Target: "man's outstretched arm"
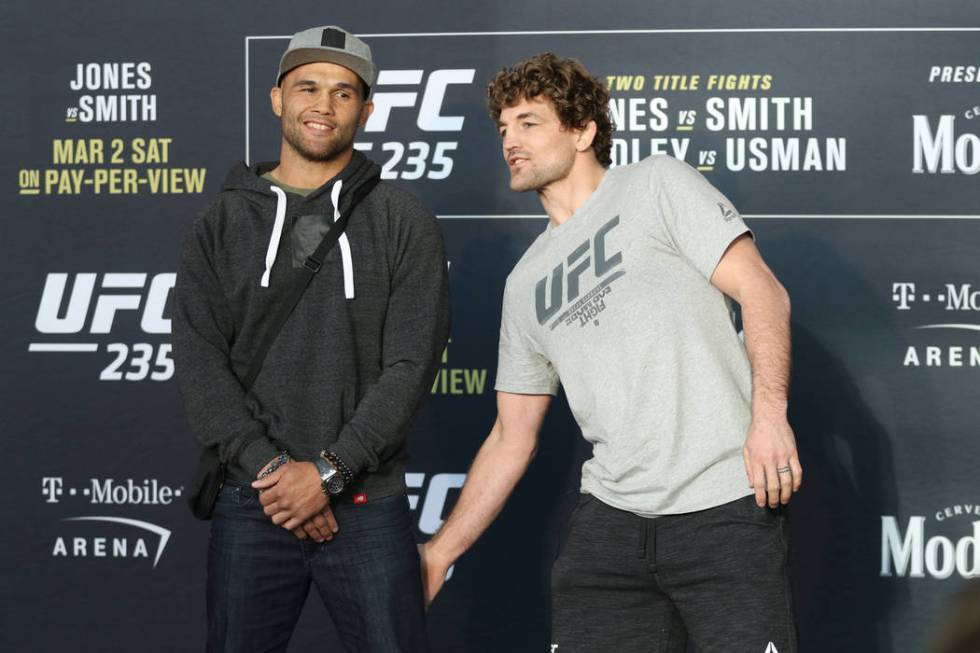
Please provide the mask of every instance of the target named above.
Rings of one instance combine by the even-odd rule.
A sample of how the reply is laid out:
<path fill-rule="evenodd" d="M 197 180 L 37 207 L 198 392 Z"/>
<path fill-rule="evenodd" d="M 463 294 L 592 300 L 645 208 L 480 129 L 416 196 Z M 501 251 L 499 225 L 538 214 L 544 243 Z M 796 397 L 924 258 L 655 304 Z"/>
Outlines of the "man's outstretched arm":
<path fill-rule="evenodd" d="M 536 451 L 540 429 L 552 395 L 523 395 L 497 391 L 498 413 L 494 425 L 475 458 L 457 504 L 442 527 L 420 550 L 426 604 L 430 604 L 442 586 L 448 569 L 472 545 L 497 517 L 517 483 L 526 470 Z"/>
<path fill-rule="evenodd" d="M 787 403 L 790 369 L 790 304 L 788 294 L 764 262 L 750 237 L 744 235 L 731 244 L 711 277 L 711 283 L 740 304 L 746 347 L 752 371 L 752 419 L 743 450 L 743 456 L 750 485 L 756 490 L 756 502 L 760 507 L 767 504 L 773 508 L 790 500 L 792 493 L 800 489 L 803 473 L 798 454 L 794 434 L 787 420 Z"/>

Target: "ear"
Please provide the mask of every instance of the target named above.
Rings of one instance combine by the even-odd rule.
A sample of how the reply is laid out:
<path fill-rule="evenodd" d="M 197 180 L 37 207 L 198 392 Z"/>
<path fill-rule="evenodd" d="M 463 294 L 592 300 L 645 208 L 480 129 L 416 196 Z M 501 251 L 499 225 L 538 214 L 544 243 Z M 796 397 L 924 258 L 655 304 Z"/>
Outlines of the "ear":
<path fill-rule="evenodd" d="M 281 118 L 282 114 L 282 90 L 280 86 L 271 87 L 270 94 L 270 100 L 273 112 L 277 117 Z"/>
<path fill-rule="evenodd" d="M 591 148 L 597 132 L 597 126 L 595 120 L 590 120 L 583 129 L 577 131 L 576 148 L 578 152 L 586 152 Z"/>
<path fill-rule="evenodd" d="M 363 105 L 362 105 L 359 122 L 359 127 L 364 127 L 364 126 L 372 114 L 373 113 L 374 105 L 372 101 L 365 101 Z"/>

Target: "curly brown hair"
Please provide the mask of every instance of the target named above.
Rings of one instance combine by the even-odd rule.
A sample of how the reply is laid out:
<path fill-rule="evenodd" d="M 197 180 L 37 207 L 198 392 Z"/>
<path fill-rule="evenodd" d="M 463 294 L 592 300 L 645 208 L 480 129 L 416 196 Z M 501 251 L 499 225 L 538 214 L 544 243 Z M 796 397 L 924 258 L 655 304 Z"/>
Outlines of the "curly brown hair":
<path fill-rule="evenodd" d="M 560 58 L 549 51 L 534 56 L 498 72 L 489 83 L 487 89 L 487 99 L 490 116 L 496 123 L 503 109 L 515 105 L 523 99 L 529 100 L 541 97 L 549 99 L 556 110 L 563 128 L 582 129 L 591 121 L 595 121 L 597 129 L 592 148 L 599 163 L 606 168 L 611 164 L 611 150 L 613 126 L 609 110 L 609 93 L 606 87 L 577 60 L 570 58 Z"/>

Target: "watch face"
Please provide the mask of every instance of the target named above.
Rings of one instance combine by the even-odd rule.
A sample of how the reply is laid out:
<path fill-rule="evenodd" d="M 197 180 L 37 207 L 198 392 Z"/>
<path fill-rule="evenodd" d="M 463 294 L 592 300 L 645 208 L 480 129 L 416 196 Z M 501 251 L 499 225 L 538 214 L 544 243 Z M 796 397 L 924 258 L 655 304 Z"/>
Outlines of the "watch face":
<path fill-rule="evenodd" d="M 327 490 L 332 494 L 339 494 L 343 490 L 344 486 L 344 480 L 340 474 L 336 474 L 327 481 Z"/>

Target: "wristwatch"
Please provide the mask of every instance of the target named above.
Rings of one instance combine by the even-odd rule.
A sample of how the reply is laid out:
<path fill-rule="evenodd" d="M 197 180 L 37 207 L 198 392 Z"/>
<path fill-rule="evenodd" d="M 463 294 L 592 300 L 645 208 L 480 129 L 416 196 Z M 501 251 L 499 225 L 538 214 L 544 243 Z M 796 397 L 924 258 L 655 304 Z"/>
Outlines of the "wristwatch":
<path fill-rule="evenodd" d="M 343 475 L 329 462 L 319 455 L 313 461 L 316 467 L 320 477 L 322 490 L 326 496 L 335 496 L 341 493 L 346 485 Z"/>

